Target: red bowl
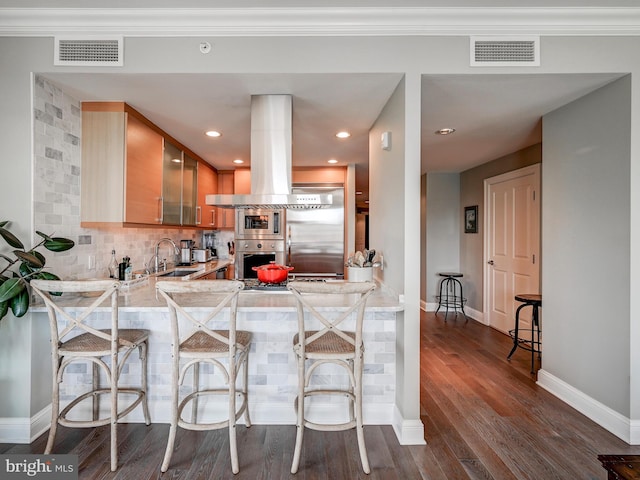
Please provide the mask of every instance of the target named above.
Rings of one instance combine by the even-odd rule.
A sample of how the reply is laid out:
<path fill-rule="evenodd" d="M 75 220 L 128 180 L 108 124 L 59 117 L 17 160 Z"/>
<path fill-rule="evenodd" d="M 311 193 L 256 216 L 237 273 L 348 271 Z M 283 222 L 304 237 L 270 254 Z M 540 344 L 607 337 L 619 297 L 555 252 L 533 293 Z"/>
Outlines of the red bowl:
<path fill-rule="evenodd" d="M 281 283 L 287 280 L 289 271 L 294 270 L 294 267 L 280 265 L 273 263 L 252 267 L 252 270 L 256 271 L 258 276 L 258 280 L 265 283 Z"/>

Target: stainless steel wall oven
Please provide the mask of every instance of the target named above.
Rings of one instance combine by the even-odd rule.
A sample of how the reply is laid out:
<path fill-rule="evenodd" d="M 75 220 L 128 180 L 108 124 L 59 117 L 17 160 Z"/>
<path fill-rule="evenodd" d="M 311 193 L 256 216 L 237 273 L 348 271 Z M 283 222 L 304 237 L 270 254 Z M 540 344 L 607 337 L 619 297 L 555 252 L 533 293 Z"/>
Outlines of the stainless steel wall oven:
<path fill-rule="evenodd" d="M 264 265 L 273 262 L 281 265 L 285 265 L 285 243 L 284 239 L 271 240 L 251 239 L 236 239 L 235 266 L 236 278 L 241 280 L 257 278 L 257 272 L 251 269 L 252 267 Z"/>
<path fill-rule="evenodd" d="M 250 209 L 236 209 L 236 239 L 283 239 L 285 227 L 285 209 L 273 209 L 254 208 Z"/>

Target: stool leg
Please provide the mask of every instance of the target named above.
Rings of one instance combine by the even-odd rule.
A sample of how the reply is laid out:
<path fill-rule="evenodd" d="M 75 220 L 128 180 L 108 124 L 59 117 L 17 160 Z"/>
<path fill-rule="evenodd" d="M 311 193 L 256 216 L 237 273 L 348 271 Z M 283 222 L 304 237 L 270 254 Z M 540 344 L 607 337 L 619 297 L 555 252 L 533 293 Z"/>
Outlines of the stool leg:
<path fill-rule="evenodd" d="M 291 470 L 292 475 L 298 472 L 304 431 L 304 425 L 305 421 L 304 416 L 304 406 L 306 382 L 305 381 L 305 360 L 301 355 L 297 354 L 298 380 L 298 390 L 294 405 L 295 405 L 297 418 L 296 423 L 296 439 L 293 460 Z"/>
<path fill-rule="evenodd" d="M 511 357 L 516 350 L 518 346 L 519 324 L 519 318 L 520 310 L 527 304 L 522 304 L 517 308 L 515 318 L 514 342 L 514 344 L 510 352 L 507 357 L 507 360 L 510 360 Z"/>
<path fill-rule="evenodd" d="M 537 347 L 538 359 L 541 360 L 541 354 L 540 333 L 539 316 L 538 306 L 534 304 L 532 315 L 532 330 L 535 326 L 537 338 L 537 344 L 536 342 Z M 534 373 L 534 350 L 537 350 L 533 346 L 533 329 L 532 331 L 532 369 L 531 373 Z"/>
<path fill-rule="evenodd" d="M 454 284 L 454 302 L 457 308 L 458 304 L 458 300 L 459 298 L 459 303 L 460 309 L 467 322 L 468 318 L 464 310 L 464 299 L 462 283 L 457 279 L 453 279 L 455 283 Z M 456 290 L 456 286 L 458 287 L 459 291 L 459 296 L 457 296 Z"/>
<path fill-rule="evenodd" d="M 447 317 L 449 309 L 449 291 L 451 287 L 451 277 L 447 277 L 445 281 L 445 322 L 447 319 Z"/>
<path fill-rule="evenodd" d="M 435 313 L 437 314 L 440 309 L 442 305 L 442 292 L 443 286 L 445 279 L 443 279 L 440 281 L 439 292 L 438 301 L 438 305 L 437 309 Z"/>

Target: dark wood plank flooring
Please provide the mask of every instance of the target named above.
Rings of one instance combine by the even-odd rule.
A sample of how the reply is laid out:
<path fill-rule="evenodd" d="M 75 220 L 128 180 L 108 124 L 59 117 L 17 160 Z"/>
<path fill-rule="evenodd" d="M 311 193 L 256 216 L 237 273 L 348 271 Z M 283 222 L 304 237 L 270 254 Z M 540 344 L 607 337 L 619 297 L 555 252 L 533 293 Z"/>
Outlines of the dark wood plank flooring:
<path fill-rule="evenodd" d="M 226 431 L 202 432 L 179 431 L 170 470 L 162 476 L 159 469 L 168 433 L 168 425 L 121 424 L 119 428 L 120 466 L 117 472 L 109 472 L 109 427 L 94 429 L 59 428 L 55 452 L 79 454 L 81 479 L 260 479 L 298 478 L 303 479 L 427 479 L 440 480 L 463 479 L 606 479 L 607 475 L 597 458 L 598 454 L 640 454 L 640 446 L 629 446 L 535 384 L 535 376 L 530 374 L 530 355 L 519 349 L 510 362 L 505 359 L 511 345 L 509 337 L 471 320 L 467 323 L 461 315 L 447 317 L 422 312 L 421 321 L 421 373 L 421 417 L 425 425 L 427 446 L 400 446 L 391 426 L 365 426 L 365 433 L 372 471 L 370 476 L 362 474 L 354 432 L 326 432 L 306 431 L 300 469 L 294 477 L 289 472 L 295 438 L 295 426 L 254 425 L 250 428 L 238 427 L 240 474 L 231 474 Z M 45 434 L 29 445 L 0 444 L 0 453 L 42 453 L 46 442 Z"/>

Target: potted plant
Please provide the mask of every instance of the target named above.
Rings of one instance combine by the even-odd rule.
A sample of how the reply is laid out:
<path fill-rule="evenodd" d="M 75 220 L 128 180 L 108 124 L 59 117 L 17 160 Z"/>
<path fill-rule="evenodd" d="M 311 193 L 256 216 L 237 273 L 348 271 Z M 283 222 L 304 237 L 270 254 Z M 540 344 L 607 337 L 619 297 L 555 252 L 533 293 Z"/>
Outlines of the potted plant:
<path fill-rule="evenodd" d="M 46 259 L 37 249 L 42 246 L 52 252 L 62 252 L 70 249 L 75 245 L 72 240 L 60 237 L 52 237 L 36 230 L 36 233 L 42 239 L 38 244 L 27 250 L 18 238 L 6 228 L 8 221 L 0 221 L 0 235 L 9 246 L 13 248 L 14 258 L 0 253 L 0 257 L 8 263 L 0 271 L 0 319 L 5 317 L 10 307 L 14 316 L 21 317 L 28 311 L 30 300 L 28 285 L 31 279 L 59 280 L 60 278 L 54 274 L 44 270 Z"/>

